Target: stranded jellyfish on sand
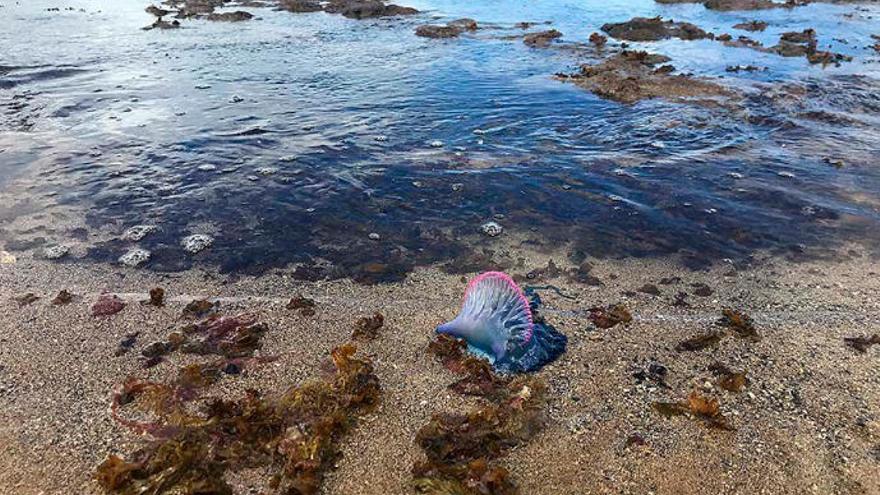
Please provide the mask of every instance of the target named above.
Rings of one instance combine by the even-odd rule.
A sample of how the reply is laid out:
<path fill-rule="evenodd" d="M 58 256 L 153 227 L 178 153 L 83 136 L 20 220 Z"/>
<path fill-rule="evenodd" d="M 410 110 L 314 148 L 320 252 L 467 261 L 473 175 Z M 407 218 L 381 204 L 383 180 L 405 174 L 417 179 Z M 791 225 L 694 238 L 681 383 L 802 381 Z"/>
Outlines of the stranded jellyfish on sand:
<path fill-rule="evenodd" d="M 533 312 L 537 307 L 537 298 L 531 302 L 510 276 L 500 272 L 486 272 L 476 277 L 468 284 L 460 312 L 455 319 L 437 327 L 436 332 L 464 339 L 470 351 L 488 359 L 499 372 L 524 372 L 536 370 L 555 359 L 565 351 L 567 338 L 553 327 L 533 318 Z"/>

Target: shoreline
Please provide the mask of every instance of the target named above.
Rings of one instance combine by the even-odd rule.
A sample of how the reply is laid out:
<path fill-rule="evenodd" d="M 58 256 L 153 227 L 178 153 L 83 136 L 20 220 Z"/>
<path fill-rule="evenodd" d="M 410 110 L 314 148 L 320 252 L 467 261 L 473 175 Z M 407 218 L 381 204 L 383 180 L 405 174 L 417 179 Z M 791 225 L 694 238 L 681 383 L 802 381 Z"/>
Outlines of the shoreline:
<path fill-rule="evenodd" d="M 546 319 L 569 337 L 568 352 L 536 375 L 547 383 L 547 425 L 533 440 L 499 459 L 523 493 L 761 493 L 880 493 L 880 387 L 877 345 L 861 355 L 845 345 L 842 338 L 880 332 L 880 293 L 871 257 L 858 257 L 837 263 L 823 261 L 792 263 L 768 257 L 755 267 L 731 273 L 726 266 L 694 273 L 662 260 L 593 260 L 593 273 L 605 282 L 598 288 L 559 277 L 535 281 L 535 285 L 552 284 L 576 300 L 560 297 L 553 291 L 541 291 Z M 274 274 L 232 280 L 196 270 L 169 276 L 102 265 L 54 265 L 38 260 L 0 266 L 3 349 L 0 353 L 0 415 L 5 426 L 0 432 L 0 490 L 18 493 L 101 493 L 89 476 L 108 453 L 130 454 L 143 440 L 113 421 L 107 411 L 111 389 L 128 375 L 160 380 L 187 359 L 177 358 L 148 370 L 141 369 L 136 356 L 143 347 L 188 322 L 180 312 L 190 296 L 221 297 L 220 314 L 254 313 L 269 326 L 260 355 L 278 356 L 278 360 L 218 383 L 208 394 L 238 398 L 247 388 L 278 392 L 318 375 L 331 348 L 348 340 L 357 318 L 380 311 L 387 321 L 376 340 L 361 344 L 359 354 L 372 360 L 384 392 L 379 408 L 361 419 L 339 443 L 343 456 L 324 481 L 322 493 L 410 493 L 410 468 L 421 456 L 414 435 L 435 411 L 462 412 L 481 402 L 446 390 L 456 378 L 425 352 L 436 324 L 455 315 L 465 284 L 461 277 L 422 267 L 398 283 L 362 287 L 347 280 L 306 283 Z M 757 343 L 728 337 L 712 349 L 688 352 L 674 350 L 679 342 L 707 330 L 725 306 L 751 313 L 762 339 Z M 665 418 L 651 409 L 651 402 L 684 399 L 693 389 L 717 399 L 736 431 L 716 431 L 686 417 Z M 127 292 L 132 302 L 153 285 L 164 287 L 169 299 L 164 309 L 129 303 L 119 314 L 99 319 L 88 314 L 96 293 Z M 591 324 L 583 312 L 586 308 L 623 301 L 633 313 L 634 322 L 602 331 Z M 707 367 L 717 360 L 748 374 L 750 384 L 738 395 L 717 388 Z M 654 361 L 668 368 L 667 389 L 650 382 L 638 383 L 632 375 Z M 284 301 L 300 293 L 317 301 L 315 316 L 305 317 L 284 308 Z M 231 482 L 244 493 L 265 488 L 264 473 L 238 473 Z M 673 307 L 671 297 L 702 282 L 713 290 L 708 297 L 689 296 L 690 308 Z M 89 296 L 57 308 L 47 301 L 61 288 Z M 141 332 L 131 353 L 113 358 L 120 340 L 132 330 Z M 21 308 L 9 297 L 42 287 L 44 298 Z M 547 255 L 530 254 L 524 265 L 530 269 L 546 266 Z M 660 297 L 635 291 L 645 284 L 656 284 Z M 681 277 L 678 283 L 663 286 L 661 278 Z M 627 445 L 634 434 L 644 442 Z"/>

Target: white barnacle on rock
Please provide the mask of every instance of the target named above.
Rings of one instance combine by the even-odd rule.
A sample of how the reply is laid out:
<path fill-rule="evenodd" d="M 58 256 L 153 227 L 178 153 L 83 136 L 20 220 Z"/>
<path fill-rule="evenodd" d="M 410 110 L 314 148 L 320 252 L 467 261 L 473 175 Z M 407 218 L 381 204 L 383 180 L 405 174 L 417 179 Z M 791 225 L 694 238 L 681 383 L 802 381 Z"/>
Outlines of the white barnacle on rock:
<path fill-rule="evenodd" d="M 503 231 L 503 227 L 495 221 L 489 221 L 491 222 L 484 223 L 481 227 L 481 231 L 486 235 L 490 237 L 496 237 L 500 235 Z"/>
<path fill-rule="evenodd" d="M 207 248 L 212 245 L 214 240 L 211 236 L 203 234 L 195 234 L 185 238 L 180 242 L 185 251 L 191 254 L 195 254 Z"/>
<path fill-rule="evenodd" d="M 69 252 L 69 247 L 62 245 L 54 245 L 44 249 L 43 254 L 46 258 L 51 260 L 55 260 L 65 257 Z"/>
<path fill-rule="evenodd" d="M 121 237 L 123 240 L 136 242 L 141 240 L 156 230 L 156 227 L 152 225 L 136 225 L 129 228 L 123 233 Z"/>
<path fill-rule="evenodd" d="M 136 267 L 148 261 L 151 256 L 151 251 L 135 247 L 119 257 L 118 261 L 125 266 Z"/>
<path fill-rule="evenodd" d="M 0 264 L 13 264 L 17 261 L 16 257 L 12 254 L 4 250 L 0 250 Z"/>

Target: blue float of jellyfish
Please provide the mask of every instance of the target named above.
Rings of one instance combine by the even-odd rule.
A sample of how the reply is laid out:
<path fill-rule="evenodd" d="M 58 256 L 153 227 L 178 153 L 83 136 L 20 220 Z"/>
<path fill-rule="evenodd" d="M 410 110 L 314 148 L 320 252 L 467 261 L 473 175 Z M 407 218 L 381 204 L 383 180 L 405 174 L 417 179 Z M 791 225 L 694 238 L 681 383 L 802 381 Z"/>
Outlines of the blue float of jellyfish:
<path fill-rule="evenodd" d="M 514 373 L 535 371 L 554 360 L 566 350 L 567 337 L 545 322 L 536 320 L 533 315 L 541 300 L 533 294 L 531 302 L 510 276 L 500 272 L 486 272 L 476 277 L 468 284 L 460 312 L 455 319 L 438 327 L 435 331 L 466 340 L 470 352 L 488 359 L 499 372 Z"/>

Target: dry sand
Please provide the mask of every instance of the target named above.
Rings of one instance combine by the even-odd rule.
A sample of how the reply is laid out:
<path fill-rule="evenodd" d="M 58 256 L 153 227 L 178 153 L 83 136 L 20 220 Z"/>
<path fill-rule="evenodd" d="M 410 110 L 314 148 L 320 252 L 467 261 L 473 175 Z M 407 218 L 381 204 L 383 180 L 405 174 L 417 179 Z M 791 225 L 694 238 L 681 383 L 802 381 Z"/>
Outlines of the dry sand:
<path fill-rule="evenodd" d="M 605 282 L 603 287 L 586 286 L 559 277 L 548 281 L 577 299 L 571 300 L 543 290 L 547 320 L 569 336 L 568 353 L 539 374 L 547 382 L 550 398 L 546 428 L 530 442 L 501 459 L 525 494 L 708 494 L 805 493 L 880 494 L 880 345 L 861 355 L 843 344 L 843 337 L 880 333 L 880 267 L 870 258 L 856 255 L 839 262 L 791 262 L 766 256 L 751 267 L 737 270 L 726 264 L 705 272 L 690 272 L 667 260 L 596 261 L 592 273 Z M 90 475 L 108 453 L 130 454 L 143 440 L 111 420 L 108 409 L 111 388 L 127 376 L 162 377 L 173 374 L 175 359 L 145 372 L 137 361 L 139 349 L 185 323 L 180 309 L 195 296 L 222 297 L 222 313 L 256 312 L 270 327 L 261 352 L 281 359 L 220 382 L 218 393 L 237 394 L 249 387 L 277 392 L 316 375 L 331 348 L 348 339 L 355 319 L 380 310 L 387 319 L 378 339 L 360 347 L 374 362 L 384 390 L 383 403 L 342 440 L 343 457 L 324 483 L 325 494 L 409 494 L 410 467 L 421 455 L 413 437 L 434 411 L 460 410 L 476 403 L 446 390 L 455 377 L 424 352 L 436 324 L 453 317 L 465 285 L 463 279 L 430 268 L 418 270 L 402 283 L 365 287 L 342 281 L 309 284 L 291 279 L 282 270 L 256 278 L 233 279 L 198 271 L 167 275 L 107 266 L 19 259 L 15 264 L 0 265 L 0 494 L 100 493 Z M 736 307 L 751 313 L 763 338 L 757 342 L 727 337 L 713 350 L 676 352 L 678 342 L 711 328 L 723 307 Z M 717 398 L 736 431 L 717 431 L 686 417 L 664 418 L 651 409 L 652 401 L 683 399 L 694 389 Z M 586 307 L 624 301 L 636 315 L 632 324 L 600 331 L 582 314 Z M 747 373 L 752 383 L 739 395 L 718 389 L 707 367 L 715 360 Z M 132 302 L 114 317 L 93 318 L 88 308 L 102 291 L 119 293 Z M 667 366 L 669 390 L 648 383 L 638 384 L 633 374 L 653 360 Z M 284 308 L 285 301 L 298 292 L 319 301 L 316 316 L 304 317 Z M 697 282 L 708 284 L 715 292 L 707 297 L 689 296 L 690 308 L 673 307 L 672 296 Z M 164 287 L 171 301 L 164 309 L 135 304 L 152 286 Z M 133 351 L 125 356 L 113 357 L 119 341 L 132 330 L 142 332 Z M 80 296 L 71 304 L 57 308 L 48 302 L 62 287 Z M 528 254 L 519 274 L 547 264 L 547 255 Z M 657 284 L 663 295 L 623 295 L 647 283 Z M 42 298 L 22 308 L 10 298 L 31 291 Z M 627 446 L 628 436 L 643 436 L 646 445 Z M 259 493 L 263 485 L 242 486 L 241 493 Z M 662 285 L 660 279 L 681 276 L 678 284 Z"/>

